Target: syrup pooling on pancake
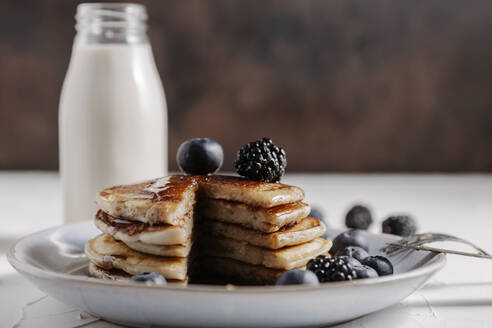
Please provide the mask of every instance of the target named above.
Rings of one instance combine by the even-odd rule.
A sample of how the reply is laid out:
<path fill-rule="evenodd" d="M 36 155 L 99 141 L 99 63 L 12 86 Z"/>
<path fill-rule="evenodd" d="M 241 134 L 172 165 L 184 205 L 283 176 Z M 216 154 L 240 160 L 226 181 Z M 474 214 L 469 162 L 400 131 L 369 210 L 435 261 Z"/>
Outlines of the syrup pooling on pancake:
<path fill-rule="evenodd" d="M 165 200 L 172 201 L 180 201 L 181 195 L 190 183 L 194 183 L 194 179 L 192 177 L 184 176 L 168 176 L 132 185 L 125 185 L 117 186 L 103 190 L 99 194 L 104 197 L 112 195 L 111 191 L 116 190 L 121 193 L 121 197 L 128 199 L 142 198 L 143 199 L 151 199 L 154 201 L 161 201 Z"/>
<path fill-rule="evenodd" d="M 181 219 L 184 215 L 192 210 L 195 200 L 195 193 L 198 186 L 195 178 L 187 176 L 172 176 L 167 178 L 156 179 L 138 184 L 112 187 L 99 192 L 96 200 L 101 210 L 115 217 L 136 221 L 154 224 L 161 222 L 173 225 L 182 225 Z"/>
<path fill-rule="evenodd" d="M 159 193 L 160 193 L 170 188 L 170 183 L 169 185 L 170 177 L 164 177 L 156 180 L 148 186 L 144 188 L 144 191 L 153 194 L 155 198 L 156 197 L 159 198 Z"/>
<path fill-rule="evenodd" d="M 153 197 L 153 201 L 181 201 L 183 193 L 188 187 L 190 183 L 196 183 L 192 177 L 186 176 L 170 176 L 157 179 L 153 181 L 144 188 L 140 193 L 147 194 L 151 194 Z"/>

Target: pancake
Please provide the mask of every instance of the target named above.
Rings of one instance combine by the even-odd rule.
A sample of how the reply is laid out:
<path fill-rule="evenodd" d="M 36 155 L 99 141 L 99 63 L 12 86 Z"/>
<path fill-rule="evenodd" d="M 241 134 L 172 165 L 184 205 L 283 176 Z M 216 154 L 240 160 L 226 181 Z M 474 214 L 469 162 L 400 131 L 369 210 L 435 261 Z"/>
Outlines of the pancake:
<path fill-rule="evenodd" d="M 139 252 L 149 254 L 160 256 L 171 257 L 186 257 L 189 255 L 191 248 L 191 242 L 187 243 L 187 245 L 160 245 L 146 244 L 138 241 L 136 242 L 124 242 L 128 247 Z"/>
<path fill-rule="evenodd" d="M 279 276 L 287 270 L 269 268 L 259 265 L 254 265 L 223 257 L 205 257 L 200 259 L 200 266 L 206 270 L 206 277 L 200 277 L 200 283 L 217 283 L 218 280 L 221 284 L 229 283 L 243 285 L 273 285 Z M 302 269 L 305 267 L 300 267 L 297 269 Z"/>
<path fill-rule="evenodd" d="M 190 243 L 193 221 L 190 211 L 181 219 L 180 224 L 176 226 L 163 223 L 158 223 L 151 225 L 147 223 L 116 218 L 100 210 L 95 215 L 95 224 L 99 230 L 114 237 L 115 239 L 123 241 L 127 244 L 141 242 L 146 244 L 161 245 L 186 245 Z"/>
<path fill-rule="evenodd" d="M 263 232 L 274 232 L 287 225 L 294 223 L 307 216 L 310 212 L 310 205 L 300 202 L 298 202 L 277 206 L 270 208 L 253 207 L 242 203 L 211 199 L 204 199 L 199 202 L 198 210 L 200 215 L 209 218 L 225 222 L 239 224 Z"/>
<path fill-rule="evenodd" d="M 232 239 L 207 235 L 202 235 L 199 242 L 201 255 L 219 257 L 224 257 L 255 265 L 262 265 L 269 268 L 289 270 L 301 266 L 305 266 L 310 259 L 322 254 L 327 253 L 333 243 L 329 240 L 318 238 L 303 244 L 281 248 L 282 249 L 273 250 L 251 245 L 246 242 Z"/>
<path fill-rule="evenodd" d="M 131 275 L 140 274 L 144 272 L 157 272 L 163 275 L 167 279 L 185 280 L 187 276 L 187 259 L 175 257 L 163 257 L 141 253 L 131 249 L 122 242 L 116 240 L 108 234 L 101 234 L 88 241 L 85 247 L 85 253 L 91 262 L 104 269 L 119 269 Z"/>
<path fill-rule="evenodd" d="M 105 280 L 120 281 L 129 281 L 132 276 L 124 271 L 116 269 L 104 269 L 89 261 L 89 275 L 93 277 Z M 171 284 L 186 285 L 188 281 L 186 280 L 180 280 L 166 279 L 167 283 Z"/>
<path fill-rule="evenodd" d="M 170 176 L 131 185 L 116 186 L 111 188 L 104 189 L 97 194 L 96 202 L 101 210 L 115 217 L 148 223 L 152 224 L 161 222 L 173 225 L 178 225 L 182 224 L 182 218 L 192 209 L 195 199 L 195 192 L 198 186 L 196 180 L 188 176 Z"/>
<path fill-rule="evenodd" d="M 304 192 L 301 188 L 278 183 L 272 183 L 255 181 L 233 176 L 212 175 L 202 177 L 200 184 L 200 190 L 207 198 L 227 200 L 246 204 L 255 207 L 269 208 L 285 204 L 302 201 L 304 198 Z"/>
<path fill-rule="evenodd" d="M 89 266 L 88 268 L 89 272 L 89 276 L 106 280 L 121 281 L 126 281 L 130 280 L 131 276 L 131 275 L 121 270 L 115 269 L 102 269 L 104 268 L 98 266 L 92 262 L 89 262 Z"/>
<path fill-rule="evenodd" d="M 322 236 L 326 229 L 325 225 L 317 219 L 308 217 L 291 226 L 285 226 L 276 232 L 270 233 L 264 233 L 234 224 L 230 224 L 212 220 L 208 220 L 201 222 L 198 228 L 201 233 L 209 234 L 214 236 L 230 238 L 235 240 L 244 241 L 252 245 L 272 249 L 278 249 L 283 247 L 301 244 L 312 240 Z"/>

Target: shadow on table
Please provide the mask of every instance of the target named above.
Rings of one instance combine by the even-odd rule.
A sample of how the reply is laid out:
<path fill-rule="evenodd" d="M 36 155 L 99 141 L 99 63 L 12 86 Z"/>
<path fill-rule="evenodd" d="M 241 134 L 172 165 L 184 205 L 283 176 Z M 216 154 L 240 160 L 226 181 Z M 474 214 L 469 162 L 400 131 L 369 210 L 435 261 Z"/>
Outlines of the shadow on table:
<path fill-rule="evenodd" d="M 331 326 L 328 327 L 333 328 L 358 328 L 362 327 L 367 328 L 394 327 L 413 327 L 414 323 L 410 315 L 405 307 L 400 304 L 395 305 L 377 312 L 372 313 L 368 315 L 346 322 Z"/>
<path fill-rule="evenodd" d="M 427 291 L 437 292 L 440 290 L 465 288 L 480 288 L 489 290 L 492 286 L 492 282 L 462 282 L 464 283 L 446 284 L 428 284 L 417 294 L 421 297 L 415 297 L 393 306 L 357 319 L 329 327 L 344 328 L 361 328 L 391 327 L 408 328 L 418 326 L 437 326 L 441 324 L 435 311 L 440 307 L 492 307 L 492 294 L 488 298 L 486 293 L 478 299 L 464 298 L 460 298 L 460 293 L 447 296 L 446 299 L 429 301 L 423 294 Z"/>
<path fill-rule="evenodd" d="M 456 288 L 477 287 L 492 287 L 492 281 L 487 281 L 483 282 L 469 282 L 453 283 L 449 283 L 443 284 L 445 283 L 435 284 L 429 284 L 424 287 L 424 290 L 433 290 L 447 288 Z"/>
<path fill-rule="evenodd" d="M 18 237 L 8 236 L 0 236 L 0 254 L 5 254 L 13 243 L 17 240 L 18 240 Z"/>
<path fill-rule="evenodd" d="M 444 300 L 432 301 L 432 307 L 457 307 L 455 306 L 464 307 L 487 306 L 492 306 L 492 298 L 490 299 L 473 300 L 469 299 L 454 299 Z M 406 304 L 413 307 L 428 307 L 428 304 L 424 301 L 407 301 Z"/>

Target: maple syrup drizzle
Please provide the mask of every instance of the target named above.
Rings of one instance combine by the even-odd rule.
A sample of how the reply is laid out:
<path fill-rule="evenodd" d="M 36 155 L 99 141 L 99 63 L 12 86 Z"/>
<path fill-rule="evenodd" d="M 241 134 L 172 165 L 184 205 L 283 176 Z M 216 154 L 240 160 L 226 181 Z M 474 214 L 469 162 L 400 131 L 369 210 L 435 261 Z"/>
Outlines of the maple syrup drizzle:
<path fill-rule="evenodd" d="M 167 177 L 164 177 L 156 180 L 148 186 L 143 189 L 141 193 L 153 195 L 153 201 L 172 200 L 177 200 L 181 199 L 183 191 L 190 186 L 189 185 L 194 182 L 189 177 L 183 176 L 171 176 Z"/>

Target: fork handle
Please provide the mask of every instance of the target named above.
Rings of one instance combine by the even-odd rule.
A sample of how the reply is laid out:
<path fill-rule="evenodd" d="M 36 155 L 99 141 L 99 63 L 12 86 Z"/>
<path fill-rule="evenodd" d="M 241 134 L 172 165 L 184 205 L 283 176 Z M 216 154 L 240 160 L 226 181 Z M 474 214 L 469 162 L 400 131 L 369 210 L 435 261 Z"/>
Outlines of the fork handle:
<path fill-rule="evenodd" d="M 392 246 L 397 247 L 403 249 L 407 248 L 411 248 L 417 250 L 429 251 L 433 252 L 451 254 L 459 255 L 478 258 L 491 259 L 492 261 L 492 256 L 484 254 L 478 253 L 472 253 L 452 250 L 436 248 L 434 247 L 414 245 L 408 245 L 404 246 L 399 244 L 392 243 L 388 243 L 389 246 Z"/>

